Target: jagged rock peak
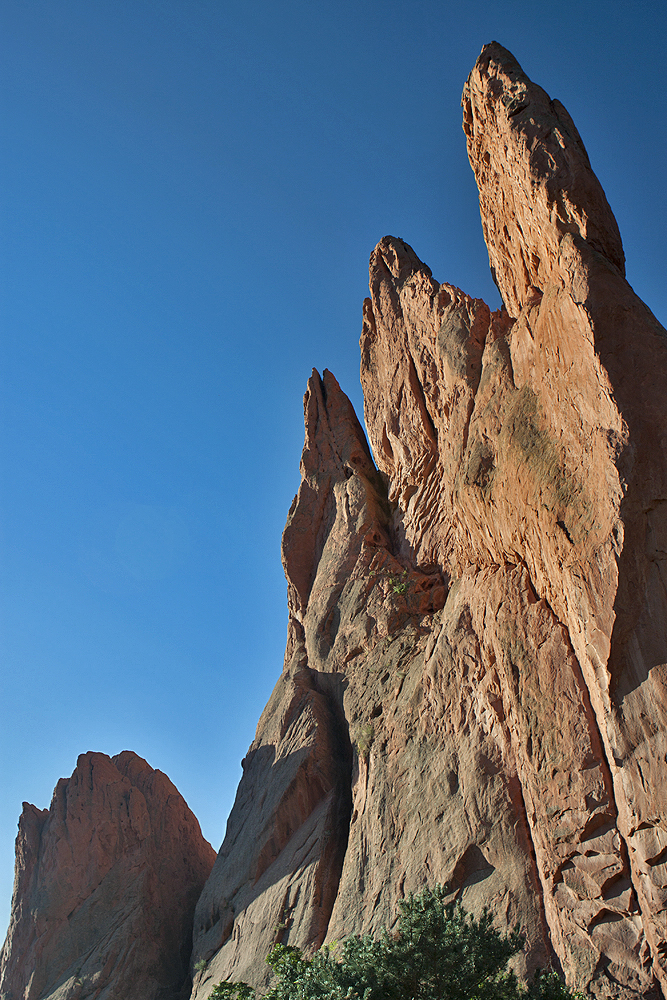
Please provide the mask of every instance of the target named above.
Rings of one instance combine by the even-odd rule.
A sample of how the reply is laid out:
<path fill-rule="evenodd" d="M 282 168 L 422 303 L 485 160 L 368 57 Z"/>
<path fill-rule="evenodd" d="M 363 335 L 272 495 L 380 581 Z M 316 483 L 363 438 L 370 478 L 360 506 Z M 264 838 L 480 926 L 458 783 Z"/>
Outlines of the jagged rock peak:
<path fill-rule="evenodd" d="M 321 567 L 323 551 L 338 516 L 340 530 L 350 528 L 341 521 L 354 507 L 360 513 L 377 514 L 377 503 L 371 503 L 373 511 L 368 511 L 369 496 L 382 489 L 364 432 L 350 402 L 331 372 L 325 369 L 322 376 L 314 369 L 304 396 L 305 441 L 301 461 L 302 482 L 289 514 L 282 542 L 283 565 L 288 584 L 288 602 L 290 614 L 299 620 L 303 618 L 318 571 Z M 338 501 L 356 488 L 358 494 L 351 507 Z M 373 534 L 377 527 L 368 523 L 368 533 Z"/>
<path fill-rule="evenodd" d="M 450 284 L 440 284 L 405 241 L 385 236 L 372 253 L 361 340 L 361 376 L 375 471 L 359 424 L 332 376 L 313 374 L 306 395 L 302 482 L 288 518 L 283 544 L 290 610 L 285 668 L 258 726 L 221 853 L 198 910 L 194 952 L 209 960 L 210 975 L 196 980 L 193 998 L 204 1000 L 215 978 L 247 976 L 260 986 L 267 975 L 261 961 L 275 939 L 307 947 L 356 932 L 375 932 L 392 918 L 398 898 L 428 882 L 441 881 L 474 912 L 490 905 L 504 928 L 520 923 L 528 938 L 519 973 L 550 962 L 564 970 L 570 984 L 602 1000 L 657 999 L 666 976 L 667 906 L 665 779 L 667 703 L 667 335 L 624 280 L 621 238 L 577 132 L 563 107 L 530 82 L 506 49 L 487 45 L 464 89 L 464 121 L 491 261 L 507 307 L 495 312 Z"/>
<path fill-rule="evenodd" d="M 484 47 L 464 87 L 462 102 L 469 157 L 478 185 L 483 230 L 495 279 L 511 316 L 517 317 L 533 288 L 542 291 L 560 272 L 559 247 L 565 233 L 584 240 L 624 275 L 624 255 L 618 227 L 601 186 L 591 168 L 584 144 L 566 108 L 528 78 L 511 53 L 495 41 Z"/>
<path fill-rule="evenodd" d="M 283 560 L 288 583 L 289 620 L 284 670 L 260 719 L 218 859 L 197 907 L 194 929 L 194 959 L 207 962 L 206 970 L 195 976 L 193 999 L 206 1000 L 214 983 L 226 977 L 246 979 L 262 988 L 269 976 L 264 958 L 276 940 L 311 949 L 330 936 L 362 928 L 358 912 L 364 893 L 349 906 L 345 898 L 358 874 L 360 844 L 349 844 L 352 817 L 352 792 L 359 779 L 359 765 L 350 743 L 367 722 L 376 685 L 369 682 L 360 702 L 358 684 L 369 677 L 363 664 L 398 625 L 419 621 L 445 602 L 442 578 L 413 571 L 393 557 L 388 527 L 391 517 L 385 486 L 373 463 L 365 436 L 350 403 L 331 373 L 321 376 L 314 371 L 304 398 L 305 440 L 301 464 L 302 481 L 290 511 L 283 538 Z M 396 607 L 391 581 L 402 590 L 415 589 Z M 349 687 L 355 707 L 352 718 L 345 691 Z M 342 876 L 344 861 L 352 870 Z M 378 921 L 388 912 L 383 904 Z M 379 869 L 372 881 L 384 878 Z"/>
<path fill-rule="evenodd" d="M 59 780 L 48 811 L 24 803 L 16 844 L 16 874 L 9 931 L 0 957 L 0 996 L 5 1000 L 85 1000 L 101 996 L 108 1000 L 175 1000 L 187 981 L 192 921 L 195 904 L 215 859 L 215 852 L 202 837 L 198 822 L 168 777 L 128 750 L 112 758 L 93 751 L 80 756 L 71 778 Z"/>

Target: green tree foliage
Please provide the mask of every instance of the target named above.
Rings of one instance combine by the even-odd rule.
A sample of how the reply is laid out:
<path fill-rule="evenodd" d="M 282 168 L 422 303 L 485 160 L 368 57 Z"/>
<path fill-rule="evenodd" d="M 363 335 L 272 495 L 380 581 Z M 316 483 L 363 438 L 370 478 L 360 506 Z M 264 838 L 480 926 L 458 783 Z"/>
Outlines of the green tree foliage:
<path fill-rule="evenodd" d="M 238 983 L 222 982 L 215 987 L 209 996 L 209 1000 L 255 1000 L 255 992 L 251 987 L 244 983 Z"/>
<path fill-rule="evenodd" d="M 528 987 L 522 985 L 507 967 L 509 960 L 523 948 L 524 939 L 517 929 L 506 936 L 494 928 L 491 914 L 486 909 L 478 919 L 467 913 L 459 903 L 446 902 L 446 890 L 439 885 L 400 901 L 397 928 L 392 934 L 384 930 L 377 941 L 368 935 L 350 937 L 343 943 L 338 956 L 330 947 L 323 947 L 310 959 L 304 957 L 298 948 L 276 944 L 267 960 L 276 974 L 276 980 L 264 1000 L 571 1000 L 574 996 L 553 973 L 539 972 Z M 209 1000 L 253 1000 L 253 991 L 245 984 L 220 983 L 213 991 Z"/>

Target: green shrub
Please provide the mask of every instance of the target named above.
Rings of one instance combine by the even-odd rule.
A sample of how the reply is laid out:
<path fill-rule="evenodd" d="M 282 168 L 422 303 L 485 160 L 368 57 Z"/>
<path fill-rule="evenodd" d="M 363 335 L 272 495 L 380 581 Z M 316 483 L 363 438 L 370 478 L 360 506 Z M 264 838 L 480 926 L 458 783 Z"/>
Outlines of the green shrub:
<path fill-rule="evenodd" d="M 373 743 L 374 737 L 374 727 L 372 722 L 368 722 L 363 724 L 360 728 L 355 741 L 355 744 L 359 757 L 367 761 L 370 753 L 370 749 Z"/>
<path fill-rule="evenodd" d="M 407 587 L 407 570 L 404 570 L 401 576 L 395 576 L 389 575 L 388 580 L 389 584 L 393 592 L 397 594 L 405 594 Z"/>
<path fill-rule="evenodd" d="M 255 991 L 245 983 L 234 983 L 224 982 L 217 985 L 209 996 L 209 1000 L 254 1000 L 255 996 Z"/>
<path fill-rule="evenodd" d="M 517 928 L 505 935 L 494 928 L 492 915 L 486 909 L 478 919 L 467 913 L 459 903 L 445 902 L 448 890 L 438 885 L 399 902 L 399 914 L 396 931 L 391 934 L 384 930 L 377 941 L 368 935 L 350 937 L 342 944 L 340 956 L 335 958 L 331 948 L 323 947 L 311 959 L 305 958 L 298 948 L 277 944 L 267 959 L 277 978 L 264 1000 L 571 1000 L 574 996 L 554 973 L 539 972 L 528 987 L 521 984 L 513 972 L 507 969 L 508 961 L 524 947 L 524 939 Z M 212 1000 L 252 1000 L 254 993 L 246 984 L 221 983 L 211 995 Z"/>
<path fill-rule="evenodd" d="M 408 572 L 405 568 L 402 573 L 397 575 L 391 574 L 387 569 L 376 569 L 369 572 L 369 578 L 385 576 L 392 591 L 397 594 L 404 594 L 407 589 L 407 580 Z"/>

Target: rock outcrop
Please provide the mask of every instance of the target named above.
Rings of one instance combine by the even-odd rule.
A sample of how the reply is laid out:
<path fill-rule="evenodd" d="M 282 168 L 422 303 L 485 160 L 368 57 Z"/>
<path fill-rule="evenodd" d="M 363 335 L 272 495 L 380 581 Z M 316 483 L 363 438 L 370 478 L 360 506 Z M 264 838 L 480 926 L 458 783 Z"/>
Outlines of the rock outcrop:
<path fill-rule="evenodd" d="M 0 958 L 0 997 L 7 1000 L 176 1000 L 189 982 L 190 938 L 194 906 L 215 859 L 215 852 L 203 838 L 197 821 L 168 777 L 128 750 L 112 758 L 98 752 L 81 755 L 71 778 L 58 781 L 49 811 L 25 804 L 19 824 L 16 853 L 16 872 L 10 927 Z"/>
<path fill-rule="evenodd" d="M 667 801 L 665 796 L 667 680 L 667 334 L 626 283 L 619 230 L 566 109 L 527 79 L 510 53 L 495 43 L 485 47 L 463 91 L 464 129 L 479 190 L 484 233 L 504 308 L 496 312 L 448 284 L 439 284 L 407 243 L 387 236 L 372 253 L 361 343 L 365 417 L 376 466 L 351 406 L 330 373 L 312 375 L 305 398 L 306 437 L 300 489 L 289 515 L 282 546 L 290 606 L 285 668 L 258 726 L 219 857 L 196 910 L 193 957 L 209 964 L 195 979 L 192 1000 L 205 1000 L 213 983 L 226 978 L 266 982 L 264 959 L 274 940 L 309 947 L 390 922 L 397 898 L 427 882 L 443 881 L 474 911 L 490 905 L 502 926 L 522 925 L 528 941 L 520 972 L 550 963 L 564 971 L 569 983 L 599 998 L 659 997 L 667 981 Z"/>
<path fill-rule="evenodd" d="M 282 538 L 290 617 L 284 668 L 258 727 L 217 860 L 185 803 L 165 776 L 131 753 L 82 755 L 72 778 L 59 782 L 49 811 L 26 805 L 20 822 L 12 919 L 0 962 L 0 997 L 9 1000 L 178 1000 L 193 981 L 192 1000 L 205 1000 L 219 979 L 267 983 L 266 955 L 275 941 L 312 949 L 355 932 L 375 932 L 394 918 L 398 898 L 438 880 L 475 912 L 488 905 L 502 928 L 520 925 L 528 941 L 517 971 L 553 964 L 572 985 L 601 1000 L 667 997 L 667 334 L 625 281 L 621 236 L 574 124 L 561 104 L 527 79 L 510 53 L 494 43 L 484 48 L 463 90 L 464 126 L 493 274 L 505 304 L 498 312 L 450 285 L 439 283 L 404 240 L 385 236 L 370 257 L 370 297 L 364 304 L 361 371 L 370 448 L 353 408 L 331 373 L 313 373 L 306 394 L 302 481 Z"/>

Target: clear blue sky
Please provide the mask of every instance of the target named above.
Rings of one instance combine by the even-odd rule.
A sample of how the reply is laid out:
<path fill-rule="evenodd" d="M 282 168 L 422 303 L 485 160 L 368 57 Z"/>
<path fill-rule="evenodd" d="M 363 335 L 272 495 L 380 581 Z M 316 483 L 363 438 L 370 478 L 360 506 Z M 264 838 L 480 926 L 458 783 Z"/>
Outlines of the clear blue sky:
<path fill-rule="evenodd" d="M 70 775 L 80 751 L 133 749 L 171 777 L 198 816 L 205 835 L 217 850 L 258 716 L 281 669 L 286 625 L 285 586 L 280 563 L 280 534 L 299 479 L 303 391 L 312 367 L 331 369 L 360 411 L 358 343 L 369 252 L 385 233 L 405 238 L 439 278 L 498 305 L 483 244 L 474 181 L 466 157 L 459 102 L 464 82 L 483 44 L 495 38 L 513 51 L 527 72 L 572 113 L 618 219 L 626 249 L 629 281 L 664 323 L 667 319 L 667 253 L 665 67 L 667 7 L 661 2 L 466 3 L 383 0 L 245 0 L 4 0 L 0 14 L 2 253 L 0 389 L 1 459 L 0 923 L 8 921 L 16 824 L 24 799 L 46 808 L 58 777 Z"/>

